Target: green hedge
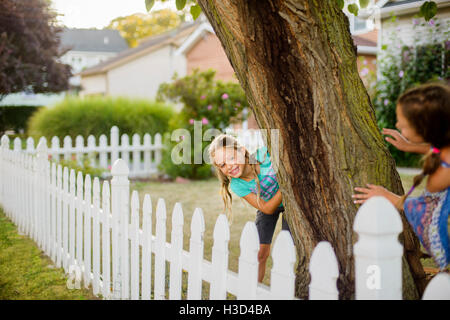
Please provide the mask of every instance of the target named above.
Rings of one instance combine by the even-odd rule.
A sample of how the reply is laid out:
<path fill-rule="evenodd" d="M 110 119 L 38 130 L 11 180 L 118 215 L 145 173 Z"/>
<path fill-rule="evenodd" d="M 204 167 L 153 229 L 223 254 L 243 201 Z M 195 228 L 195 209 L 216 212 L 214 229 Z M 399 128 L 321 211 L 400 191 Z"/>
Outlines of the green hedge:
<path fill-rule="evenodd" d="M 92 135 L 98 139 L 101 134 L 110 135 L 111 126 L 118 126 L 120 134 L 126 133 L 130 136 L 135 133 L 142 135 L 146 133 L 153 135 L 158 132 L 162 134 L 167 131 L 169 120 L 174 116 L 175 112 L 171 106 L 161 102 L 155 102 L 142 99 L 137 99 L 102 97 L 76 98 L 72 97 L 66 99 L 52 108 L 42 108 L 31 117 L 28 123 L 28 134 L 36 139 L 43 136 L 50 140 L 53 136 L 57 136 L 62 140 L 67 134 L 73 139 L 78 135 L 85 137 Z"/>
<path fill-rule="evenodd" d="M 13 130 L 17 133 L 19 133 L 21 129 L 26 130 L 27 122 L 32 114 L 39 110 L 42 107 L 30 106 L 2 106 L 0 109 L 0 134 L 2 134 L 8 130 Z"/>

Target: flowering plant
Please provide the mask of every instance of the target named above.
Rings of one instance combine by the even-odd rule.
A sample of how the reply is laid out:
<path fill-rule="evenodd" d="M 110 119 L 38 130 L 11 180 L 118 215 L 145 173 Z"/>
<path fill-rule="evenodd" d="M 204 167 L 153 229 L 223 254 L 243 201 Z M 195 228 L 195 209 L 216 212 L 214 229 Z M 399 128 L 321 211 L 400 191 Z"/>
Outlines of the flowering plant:
<path fill-rule="evenodd" d="M 450 32 L 450 22 L 442 22 L 435 18 L 428 21 L 421 19 L 413 18 L 411 22 L 414 36 L 411 44 L 404 43 L 399 37 L 397 33 L 402 31 L 399 27 L 391 35 L 390 44 L 384 44 L 378 58 L 379 77 L 375 89 L 375 94 L 372 101 L 375 107 L 378 124 L 380 128 L 394 128 L 396 121 L 396 103 L 400 95 L 406 90 L 417 85 L 432 81 L 450 81 L 450 41 L 448 41 Z M 389 144 L 387 144 L 398 165 L 403 166 L 418 166 L 420 157 L 416 155 L 402 152 Z"/>
<path fill-rule="evenodd" d="M 242 110 L 248 105 L 243 89 L 238 83 L 214 80 L 215 70 L 201 71 L 197 69 L 190 75 L 180 78 L 175 75 L 172 82 L 162 84 L 158 89 L 157 100 L 168 100 L 183 104 L 181 111 L 169 121 L 169 135 L 164 135 L 164 143 L 165 149 L 160 169 L 172 177 L 180 176 L 185 178 L 200 179 L 211 175 L 210 165 L 203 163 L 194 163 L 194 142 L 191 140 L 192 158 L 191 164 L 174 164 L 171 158 L 171 152 L 180 141 L 188 143 L 189 136 L 193 141 L 195 125 L 201 125 L 201 137 L 209 129 L 217 129 L 222 131 L 232 123 L 245 120 Z M 180 136 L 177 141 L 172 141 L 170 134 L 178 129 L 186 129 L 191 133 L 184 136 Z M 210 141 L 202 141 L 202 151 L 209 145 Z"/>

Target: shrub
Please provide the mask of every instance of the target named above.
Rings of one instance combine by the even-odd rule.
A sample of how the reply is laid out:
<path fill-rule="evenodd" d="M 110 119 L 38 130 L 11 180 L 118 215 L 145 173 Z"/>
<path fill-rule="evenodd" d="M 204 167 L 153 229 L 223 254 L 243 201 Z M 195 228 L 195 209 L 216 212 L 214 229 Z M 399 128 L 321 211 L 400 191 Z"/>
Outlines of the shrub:
<path fill-rule="evenodd" d="M 161 102 L 153 102 L 142 99 L 136 99 L 104 97 L 95 97 L 81 98 L 71 97 L 66 99 L 52 108 L 42 108 L 31 117 L 28 126 L 28 134 L 36 139 L 44 135 L 49 141 L 53 136 L 57 136 L 62 140 L 67 134 L 74 139 L 78 134 L 86 138 L 90 135 L 94 136 L 98 139 L 102 133 L 109 137 L 111 128 L 114 125 L 118 127 L 121 134 L 125 133 L 131 136 L 132 134 L 137 133 L 141 135 L 149 133 L 153 136 L 156 132 L 163 133 L 168 130 L 168 124 L 169 120 L 174 114 L 172 107 Z"/>
<path fill-rule="evenodd" d="M 383 45 L 378 65 L 381 76 L 376 85 L 373 103 L 376 111 L 377 121 L 380 128 L 394 128 L 396 121 L 396 104 L 399 97 L 406 89 L 431 81 L 445 81 L 450 79 L 450 43 L 449 39 L 450 22 L 442 23 L 435 19 L 426 22 L 412 19 L 414 34 L 413 45 L 409 46 L 404 44 L 395 32 L 391 36 L 391 46 Z M 398 166 L 418 166 L 421 155 L 401 152 L 391 145 L 387 144 Z"/>
<path fill-rule="evenodd" d="M 173 117 L 169 123 L 169 131 L 172 132 L 177 129 L 185 129 L 186 135 L 183 142 L 186 143 L 190 142 L 191 154 L 191 164 L 175 164 L 171 157 L 173 148 L 182 141 L 172 141 L 170 133 L 165 135 L 163 140 L 164 150 L 161 164 L 159 169 L 172 177 L 180 176 L 185 178 L 196 179 L 203 179 L 211 176 L 211 165 L 204 163 L 194 165 L 194 121 L 201 123 L 202 138 L 205 130 L 212 129 L 217 129 L 222 131 L 232 123 L 244 120 L 242 111 L 248 104 L 245 94 L 239 84 L 231 82 L 225 82 L 218 80 L 214 80 L 215 70 L 211 70 L 201 72 L 195 69 L 192 74 L 182 78 L 175 76 L 172 83 L 165 83 L 161 85 L 158 91 L 158 100 L 168 99 L 172 101 L 182 103 L 183 107 L 179 114 Z M 209 144 L 211 141 L 202 141 L 202 153 Z"/>
<path fill-rule="evenodd" d="M 17 133 L 19 133 L 26 128 L 26 124 L 31 115 L 40 109 L 42 107 L 30 106 L 2 106 L 0 109 L 0 135 L 3 135 L 4 132 L 8 130 L 13 130 Z"/>

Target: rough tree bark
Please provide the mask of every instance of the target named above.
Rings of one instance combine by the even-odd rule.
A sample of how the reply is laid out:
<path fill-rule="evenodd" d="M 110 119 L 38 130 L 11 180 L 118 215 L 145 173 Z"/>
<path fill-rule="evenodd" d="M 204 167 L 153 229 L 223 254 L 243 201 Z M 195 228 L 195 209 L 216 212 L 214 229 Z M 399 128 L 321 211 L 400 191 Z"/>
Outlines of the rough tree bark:
<path fill-rule="evenodd" d="M 357 208 L 351 198 L 354 186 L 363 186 L 367 183 L 380 184 L 397 193 L 403 193 L 402 185 L 393 160 L 383 142 L 368 94 L 358 74 L 356 63 L 356 50 L 349 31 L 348 19 L 338 7 L 337 1 L 291 0 L 197 0 L 216 32 L 246 94 L 259 126 L 264 129 L 279 128 L 280 140 L 279 167 L 277 172 L 286 210 L 286 217 L 291 229 L 300 260 L 297 269 L 297 296 L 307 298 L 309 281 L 308 263 L 313 249 L 319 241 L 325 240 L 331 243 L 337 256 L 340 272 L 338 287 L 341 299 L 354 299 L 354 263 L 351 246 L 356 240 L 352 227 Z M 425 275 L 419 260 L 419 243 L 403 216 L 405 230 L 401 238 L 405 248 L 403 268 L 404 298 L 417 299 L 425 287 Z M 269 147 L 274 143 L 268 139 Z"/>

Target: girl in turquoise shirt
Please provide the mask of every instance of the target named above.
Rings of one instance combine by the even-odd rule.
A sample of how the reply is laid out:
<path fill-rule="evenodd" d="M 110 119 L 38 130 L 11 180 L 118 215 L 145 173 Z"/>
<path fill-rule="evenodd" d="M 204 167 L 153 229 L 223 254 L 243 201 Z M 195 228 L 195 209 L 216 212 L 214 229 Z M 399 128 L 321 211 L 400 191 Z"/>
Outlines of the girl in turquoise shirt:
<path fill-rule="evenodd" d="M 209 154 L 212 164 L 216 169 L 216 173 L 221 183 L 221 193 L 228 218 L 232 219 L 231 205 L 232 199 L 230 189 L 237 195 L 245 200 L 258 210 L 255 223 L 258 231 L 260 243 L 260 249 L 258 255 L 259 266 L 258 281 L 262 283 L 265 273 L 265 268 L 268 257 L 270 253 L 270 247 L 273 235 L 280 213 L 284 211 L 281 194 L 274 170 L 266 147 L 259 148 L 256 153 L 251 155 L 245 147 L 239 145 L 236 139 L 229 135 L 223 134 L 216 137 L 212 142 L 209 148 Z M 282 224 L 282 230 L 289 230 L 288 226 L 283 215 Z"/>

